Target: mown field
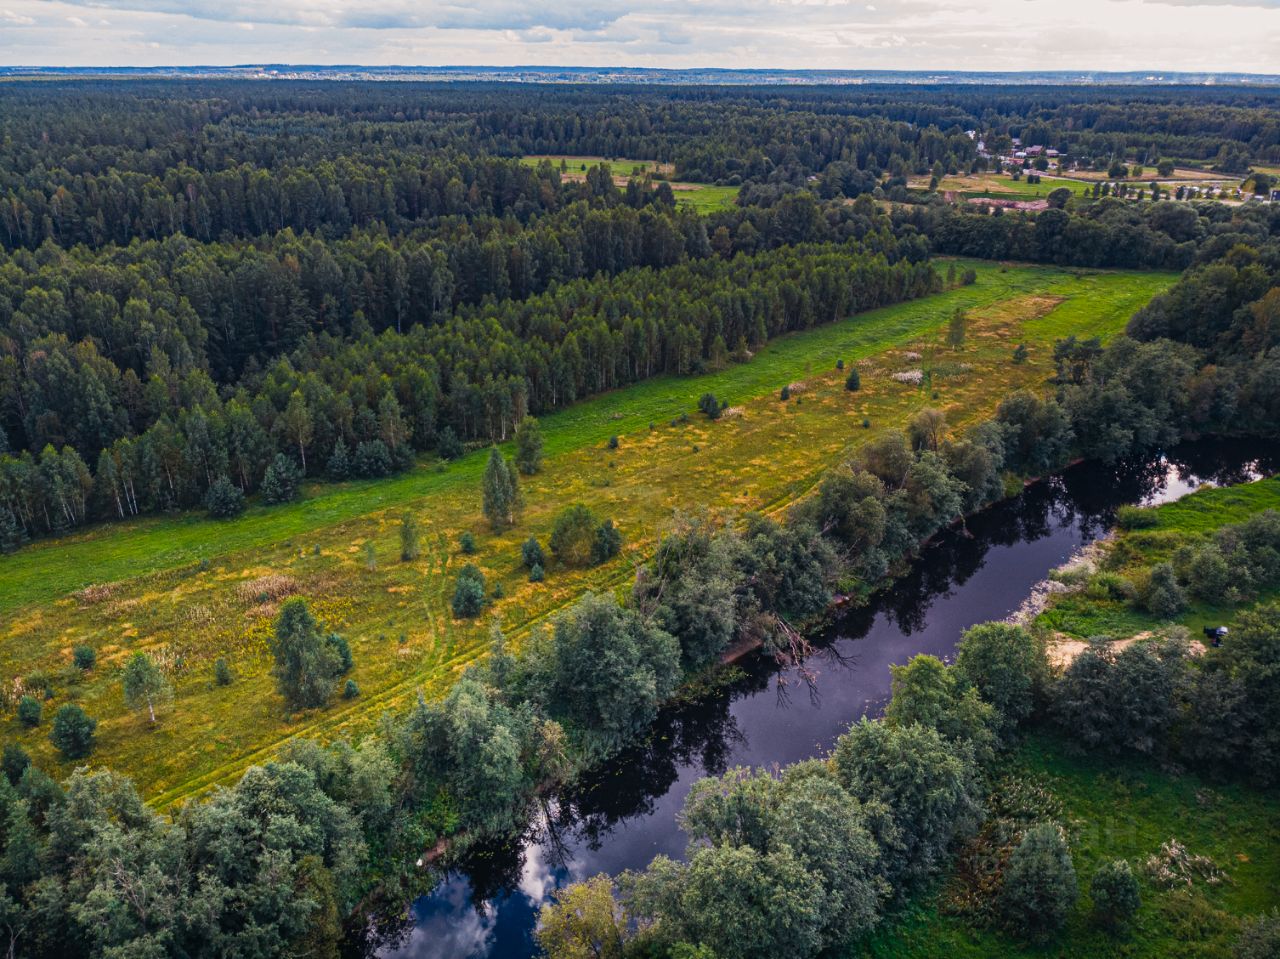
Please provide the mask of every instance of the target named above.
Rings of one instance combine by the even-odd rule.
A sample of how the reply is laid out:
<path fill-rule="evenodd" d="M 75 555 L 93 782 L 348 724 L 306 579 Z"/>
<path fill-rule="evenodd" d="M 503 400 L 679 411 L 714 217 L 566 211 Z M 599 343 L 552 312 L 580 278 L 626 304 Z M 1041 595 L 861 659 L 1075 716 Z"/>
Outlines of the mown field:
<path fill-rule="evenodd" d="M 360 734 L 419 693 L 436 696 L 487 648 L 488 613 L 475 620 L 455 620 L 447 607 L 457 569 L 471 559 L 506 593 L 492 608 L 516 641 L 586 590 L 624 588 L 678 509 L 779 510 L 805 493 L 826 466 L 928 404 L 942 408 L 957 428 L 989 415 L 1010 389 L 1042 386 L 1051 369 L 1051 340 L 1066 332 L 1110 333 L 1119 329 L 1134 310 L 1175 279 L 1171 274 L 1061 271 L 1049 268 L 977 264 L 978 283 L 783 338 L 764 347 L 750 362 L 696 377 L 656 379 L 585 402 L 543 419 L 547 456 L 544 472 L 523 483 L 527 507 L 516 529 L 494 536 L 481 519 L 479 481 L 486 453 L 479 450 L 447 466 L 425 461 L 406 475 L 384 481 L 308 486 L 303 501 L 283 507 L 255 507 L 229 523 L 188 515 L 98 527 L 64 539 L 33 544 L 0 562 L 0 683 L 12 695 L 16 679 L 41 668 L 53 679 L 56 695 L 45 715 L 72 698 L 101 721 L 94 761 L 132 775 L 154 802 L 164 805 L 236 776 L 248 763 L 265 758 L 289 736 Z M 306 597 L 321 621 L 351 642 L 361 697 L 315 712 L 286 717 L 269 675 L 268 637 L 281 600 L 290 594 Z M 556 512 L 578 500 L 617 520 L 626 539 L 622 555 L 608 565 L 583 572 L 549 568 L 546 583 L 529 584 L 519 562 L 519 543 L 534 534 L 545 542 Z M 123 705 L 118 674 L 125 657 L 138 648 L 152 653 L 171 674 L 177 694 L 154 728 Z M 0 722 L 4 738 L 18 739 L 54 774 L 69 771 L 47 743 L 47 725 L 25 733 L 9 715 Z M 412 563 L 398 562 L 398 523 L 411 510 L 425 531 L 423 557 Z M 960 351 L 942 346 L 942 334 L 955 307 L 968 309 L 968 338 Z M 717 423 L 696 414 L 697 397 L 710 390 L 734 407 Z M 97 649 L 98 665 L 86 675 L 70 667 L 71 647 L 82 642 Z M 895 371 L 932 368 L 934 395 L 891 378 Z M 860 364 L 863 390 L 847 393 L 836 360 Z M 228 658 L 236 682 L 216 687 L 211 670 L 219 655 Z M 461 556 L 457 538 L 468 529 L 480 543 L 475 557 Z M 1019 341 L 1030 344 L 1030 362 L 1014 366 L 1009 355 Z M 791 402 L 780 402 L 777 391 L 793 383 Z"/>
<path fill-rule="evenodd" d="M 1265 510 L 1280 510 L 1280 476 L 1248 484 L 1218 488 L 1207 488 L 1153 510 L 1156 520 L 1152 528 L 1116 532 L 1110 550 L 1116 558 L 1115 572 L 1130 578 L 1158 563 L 1169 560 L 1178 547 L 1210 536 L 1222 526 L 1238 523 Z M 1084 592 L 1058 596 L 1038 618 L 1038 622 L 1058 632 L 1079 639 L 1105 635 L 1119 639 L 1167 625 L 1144 610 L 1117 599 L 1104 598 Z M 1177 620 L 1198 637 L 1203 626 L 1229 623 L 1242 607 L 1212 605 L 1193 599 Z M 1266 594 L 1257 601 L 1265 601 L 1274 597 Z"/>
<path fill-rule="evenodd" d="M 1032 737 L 1013 758 L 1013 777 L 1045 788 L 1060 803 L 1081 895 L 1068 924 L 1045 946 L 1035 946 L 970 916 L 956 914 L 946 885 L 885 925 L 868 946 L 852 954 L 880 959 L 949 959 L 1009 957 L 1130 957 L 1209 959 L 1231 955 L 1241 919 L 1275 908 L 1280 884 L 1280 797 L 1240 787 L 1210 782 L 1193 775 L 1170 775 L 1148 760 L 1074 755 L 1065 742 L 1048 734 Z M 1089 881 L 1099 864 L 1126 858 L 1140 879 L 1142 904 L 1130 929 L 1116 936 L 1101 929 L 1090 919 Z M 1226 877 L 1215 884 L 1200 880 L 1171 889 L 1157 884 L 1141 866 L 1169 839 L 1179 840 L 1191 854 L 1208 856 Z"/>
<path fill-rule="evenodd" d="M 960 176 L 946 176 L 939 183 L 938 192 L 956 192 L 963 198 L 979 197 L 996 199 L 1025 200 L 1043 199 L 1054 189 L 1065 186 L 1078 193 L 1087 188 L 1083 184 L 1045 174 L 1040 183 L 1028 183 L 1024 177 L 1016 180 L 1006 174 L 985 173 Z M 910 186 L 924 188 L 928 185 L 928 178 L 911 181 Z"/>

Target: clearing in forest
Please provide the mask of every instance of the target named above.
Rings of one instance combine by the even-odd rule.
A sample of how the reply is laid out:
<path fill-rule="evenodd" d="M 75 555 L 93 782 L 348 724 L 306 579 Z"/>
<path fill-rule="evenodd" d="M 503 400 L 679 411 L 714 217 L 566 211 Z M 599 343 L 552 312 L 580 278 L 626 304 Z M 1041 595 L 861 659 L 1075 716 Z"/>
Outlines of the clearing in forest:
<path fill-rule="evenodd" d="M 246 765 L 269 757 L 289 736 L 359 735 L 418 694 L 437 696 L 486 650 L 489 619 L 498 615 L 515 643 L 587 590 L 625 589 L 678 510 L 778 511 L 805 494 L 825 468 L 927 405 L 942 409 L 958 430 L 992 414 L 999 401 L 1017 387 L 1046 388 L 1054 338 L 1067 333 L 1110 334 L 1175 275 L 959 263 L 977 269 L 977 283 L 776 339 L 748 362 L 698 376 L 657 378 L 577 404 L 542 420 L 547 452 L 543 473 L 522 479 L 527 508 L 514 530 L 492 534 L 480 514 L 480 477 L 487 454 L 483 449 L 447 465 L 426 461 L 405 475 L 380 481 L 308 486 L 303 501 L 279 507 L 253 507 L 238 519 L 219 523 L 195 514 L 99 526 L 62 539 L 37 542 L 0 562 L 0 688 L 42 669 L 56 690 L 45 715 L 72 698 L 100 722 L 94 761 L 131 775 L 151 800 L 163 805 L 236 778 Z M 268 635 L 283 599 L 304 596 L 324 626 L 349 640 L 361 695 L 323 710 L 287 716 L 269 674 Z M 548 569 L 545 583 L 530 583 L 520 561 L 520 543 L 535 535 L 545 547 L 555 514 L 577 501 L 618 522 L 626 542 L 619 558 L 591 570 Z M 119 677 L 124 659 L 135 650 L 147 650 L 170 669 L 176 694 L 155 727 L 123 705 Z M 448 605 L 457 571 L 472 561 L 506 594 L 476 619 L 453 618 Z M 19 740 L 55 776 L 70 770 L 51 751 L 45 726 L 27 732 L 6 718 L 3 738 Z M 399 562 L 398 526 L 408 510 L 423 529 L 423 554 L 414 562 Z M 737 411 L 713 422 L 697 411 L 698 398 L 710 391 Z M 966 338 L 958 350 L 944 344 L 947 325 L 957 308 L 967 311 Z M 97 666 L 84 673 L 71 667 L 72 649 L 81 643 L 97 650 Z M 861 390 L 849 393 L 836 360 L 861 371 Z M 235 679 L 229 687 L 215 684 L 212 667 L 225 656 Z M 475 555 L 462 555 L 458 537 L 467 530 L 478 540 Z M 893 378 L 915 370 L 932 372 L 929 386 Z M 1011 363 L 1014 346 L 1029 346 L 1027 363 Z M 785 403 L 778 391 L 795 383 Z"/>

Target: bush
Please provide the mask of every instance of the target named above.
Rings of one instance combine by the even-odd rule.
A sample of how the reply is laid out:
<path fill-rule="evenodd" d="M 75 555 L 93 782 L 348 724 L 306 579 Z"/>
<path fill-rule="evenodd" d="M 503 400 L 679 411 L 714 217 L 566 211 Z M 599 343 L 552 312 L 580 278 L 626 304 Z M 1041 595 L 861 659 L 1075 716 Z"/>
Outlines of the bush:
<path fill-rule="evenodd" d="M 352 469 L 355 475 L 366 478 L 377 478 L 389 475 L 393 470 L 391 455 L 385 443 L 380 439 L 373 439 L 359 443 L 354 454 Z"/>
<path fill-rule="evenodd" d="M 465 531 L 460 535 L 459 542 L 461 551 L 465 555 L 473 555 L 477 549 L 476 539 L 470 531 Z"/>
<path fill-rule="evenodd" d="M 205 498 L 205 507 L 210 517 L 217 519 L 228 519 L 236 516 L 243 512 L 245 504 L 243 491 L 224 475 L 219 477 L 210 487 Z"/>
<path fill-rule="evenodd" d="M 359 694 L 359 689 L 358 685 L 354 679 L 348 679 L 345 684 L 342 696 L 346 699 L 351 699 L 356 698 Z"/>
<path fill-rule="evenodd" d="M 1025 344 L 1020 344 L 1014 348 L 1012 355 L 1012 362 L 1017 365 L 1025 364 L 1028 358 L 1028 349 Z"/>
<path fill-rule="evenodd" d="M 531 570 L 534 566 L 544 566 L 546 561 L 544 552 L 536 537 L 531 537 L 524 542 L 521 549 L 522 564 Z"/>
<path fill-rule="evenodd" d="M 1158 515 L 1156 510 L 1129 505 L 1124 505 L 1118 508 L 1116 515 L 1116 523 L 1121 529 L 1128 530 L 1148 529 L 1158 525 Z"/>
<path fill-rule="evenodd" d="M 17 786 L 24 774 L 31 764 L 30 757 L 22 747 L 15 743 L 6 743 L 3 749 L 3 755 L 0 759 L 0 770 L 12 786 Z"/>
<path fill-rule="evenodd" d="M 711 419 L 715 420 L 720 417 L 722 410 L 722 405 L 713 393 L 708 392 L 703 394 L 700 398 L 698 404 L 698 409 Z"/>
<path fill-rule="evenodd" d="M 400 529 L 400 558 L 402 562 L 410 562 L 419 558 L 420 552 L 419 536 L 417 521 L 412 513 L 406 512 L 402 517 Z"/>
<path fill-rule="evenodd" d="M 91 646 L 81 644 L 74 647 L 73 652 L 73 662 L 75 667 L 83 671 L 87 671 L 93 669 L 96 663 L 96 652 Z"/>
<path fill-rule="evenodd" d="M 1161 619 L 1173 619 L 1186 608 L 1186 597 L 1176 578 L 1172 565 L 1166 562 L 1158 564 L 1151 569 L 1150 582 L 1147 591 L 1145 602 L 1147 609 L 1155 616 Z"/>
<path fill-rule="evenodd" d="M 333 451 L 326 465 L 326 472 L 332 480 L 343 480 L 349 478 L 352 468 L 350 455 L 344 440 L 340 437 L 335 444 Z"/>
<path fill-rule="evenodd" d="M 451 604 L 454 615 L 460 617 L 472 617 L 478 615 L 484 606 L 485 598 L 485 576 L 474 564 L 468 563 L 463 567 L 458 576 Z"/>
<path fill-rule="evenodd" d="M 838 359 L 836 363 L 836 369 L 841 372 L 845 367 L 844 359 Z"/>
<path fill-rule="evenodd" d="M 1078 895 L 1075 872 L 1064 834 L 1056 823 L 1040 823 L 1029 828 L 1012 854 L 1005 872 L 999 899 L 1001 914 L 1011 931 L 1041 941 L 1061 927 L 1075 905 Z"/>
<path fill-rule="evenodd" d="M 1110 929 L 1122 928 L 1136 913 L 1140 905 L 1140 895 L 1138 882 L 1126 860 L 1116 860 L 1099 866 L 1091 881 L 1090 890 L 1095 920 Z"/>
<path fill-rule="evenodd" d="M 542 469 L 543 441 L 538 422 L 534 417 L 526 415 L 517 426 L 514 437 L 516 449 L 515 463 L 519 471 L 525 475 L 534 475 Z"/>
<path fill-rule="evenodd" d="M 353 659 L 348 642 L 340 634 L 330 633 L 326 638 L 326 643 L 336 656 L 339 674 L 345 674 L 353 668 Z"/>
<path fill-rule="evenodd" d="M 302 472 L 290 457 L 278 453 L 266 471 L 260 488 L 263 502 L 272 505 L 290 502 L 297 498 L 302 480 Z"/>
<path fill-rule="evenodd" d="M 791 394 L 789 385 L 782 387 L 780 394 L 780 400 L 784 402 L 789 401 Z"/>
<path fill-rule="evenodd" d="M 29 694 L 21 697 L 16 710 L 17 719 L 25 728 L 34 728 L 41 722 L 43 709 L 42 701 Z"/>
<path fill-rule="evenodd" d="M 860 390 L 860 374 L 856 368 L 851 368 L 845 382 L 845 389 L 851 392 Z"/>
<path fill-rule="evenodd" d="M 94 746 L 97 721 L 89 717 L 78 704 L 64 704 L 55 715 L 49 737 L 54 746 L 68 759 L 80 759 L 89 755 Z"/>
<path fill-rule="evenodd" d="M 232 674 L 226 659 L 221 657 L 215 661 L 214 671 L 215 681 L 217 685 L 222 686 L 230 685 L 232 681 Z"/>
<path fill-rule="evenodd" d="M 463 446 L 452 427 L 446 426 L 439 434 L 437 440 L 437 453 L 443 460 L 455 460 L 462 456 L 464 452 Z"/>
<path fill-rule="evenodd" d="M 545 579 L 544 567 L 540 564 L 536 563 L 529 569 L 529 581 L 536 583 L 541 582 Z"/>
<path fill-rule="evenodd" d="M 604 563 L 618 554 L 622 544 L 622 536 L 611 519 L 605 519 L 597 529 L 592 552 L 592 562 L 597 565 Z"/>
<path fill-rule="evenodd" d="M 616 434 L 609 438 L 607 446 L 611 450 L 617 450 L 619 447 L 619 438 Z"/>
<path fill-rule="evenodd" d="M 561 563 L 570 566 L 585 566 L 590 564 L 596 547 L 597 530 L 600 524 L 595 514 L 584 504 L 578 503 L 565 508 L 556 517 L 549 543 L 551 551 Z"/>
<path fill-rule="evenodd" d="M 1236 942 L 1233 954 L 1234 959 L 1276 959 L 1280 954 L 1280 909 L 1274 909 L 1269 913 L 1263 914 L 1246 921 Z"/>

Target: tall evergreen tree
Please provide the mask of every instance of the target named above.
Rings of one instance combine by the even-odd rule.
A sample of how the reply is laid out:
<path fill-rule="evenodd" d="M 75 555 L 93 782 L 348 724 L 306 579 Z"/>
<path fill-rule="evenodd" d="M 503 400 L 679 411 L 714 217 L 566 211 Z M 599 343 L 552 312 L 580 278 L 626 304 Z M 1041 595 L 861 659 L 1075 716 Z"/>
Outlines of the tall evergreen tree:
<path fill-rule="evenodd" d="M 502 529 L 514 524 L 521 506 L 521 496 L 516 475 L 495 445 L 491 450 L 482 481 L 483 499 L 483 513 L 494 529 Z"/>

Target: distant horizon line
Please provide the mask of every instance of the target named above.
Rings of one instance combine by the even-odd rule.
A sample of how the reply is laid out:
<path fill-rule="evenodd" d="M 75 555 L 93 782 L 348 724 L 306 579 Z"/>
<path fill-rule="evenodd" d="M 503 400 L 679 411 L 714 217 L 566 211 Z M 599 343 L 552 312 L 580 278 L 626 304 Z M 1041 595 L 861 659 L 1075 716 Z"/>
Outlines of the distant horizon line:
<path fill-rule="evenodd" d="M 1208 82 L 1280 83 L 1280 74 L 1233 70 L 1191 69 L 1134 69 L 1126 70 L 1075 68 L 1019 70 L 921 68 L 913 69 L 859 68 L 764 67 L 756 68 L 701 66 L 666 67 L 623 65 L 590 66 L 567 64 L 525 64 L 507 65 L 485 64 L 398 64 L 251 62 L 228 64 L 167 64 L 150 66 L 130 64 L 98 66 L 74 64 L 0 64 L 0 75 L 15 76 L 28 74 L 94 75 L 141 73 L 293 72 L 438 73 L 470 72 L 496 74 L 523 73 L 666 75 L 695 74 L 720 76 L 821 77 L 911 77 L 939 82 L 948 78 L 1030 78 L 1071 79 L 1081 83 L 1101 78 L 1130 80 L 1140 83 L 1167 83 L 1194 78 L 1198 85 Z"/>

